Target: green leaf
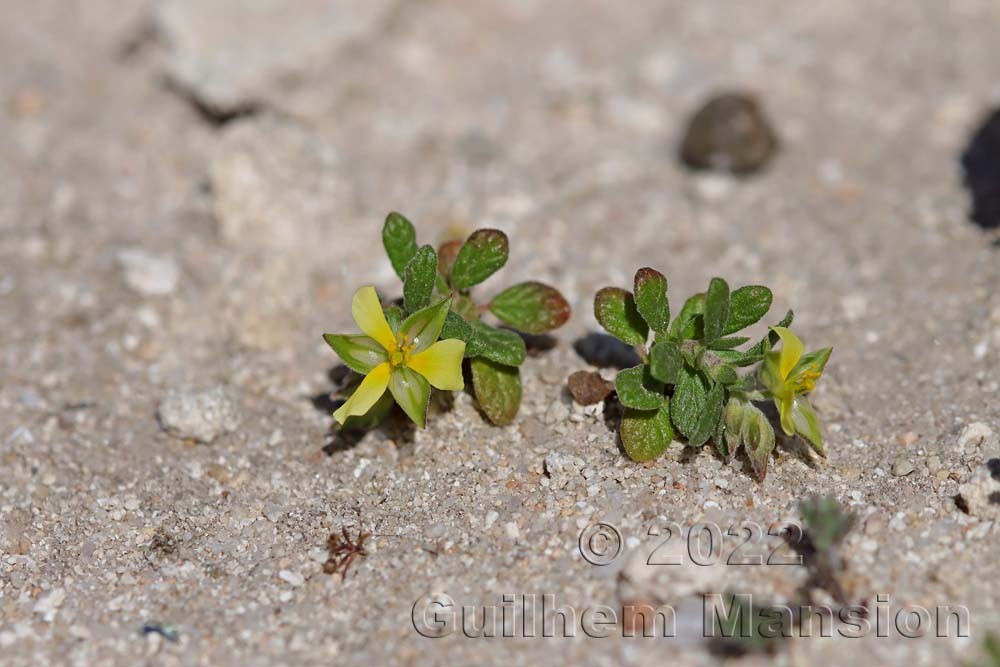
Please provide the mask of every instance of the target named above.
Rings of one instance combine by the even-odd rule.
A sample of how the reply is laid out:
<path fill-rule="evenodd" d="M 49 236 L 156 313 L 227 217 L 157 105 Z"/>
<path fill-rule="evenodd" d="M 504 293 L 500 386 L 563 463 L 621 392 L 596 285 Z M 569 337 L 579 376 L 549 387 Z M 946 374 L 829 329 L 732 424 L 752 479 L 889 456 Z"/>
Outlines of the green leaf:
<path fill-rule="evenodd" d="M 559 327 L 566 322 L 570 315 L 570 306 L 558 290 L 542 283 L 531 281 L 521 283 L 508 288 L 496 296 L 490 304 L 490 311 L 501 320 L 521 331 L 531 334 L 540 334 Z"/>
<path fill-rule="evenodd" d="M 451 271 L 451 283 L 457 290 L 465 290 L 483 281 L 498 270 L 506 263 L 508 256 L 508 238 L 502 231 L 491 229 L 481 229 L 472 233 L 458 253 Z"/>
<path fill-rule="evenodd" d="M 768 334 L 752 347 L 745 351 L 731 350 L 720 350 L 715 353 L 718 357 L 739 367 L 746 367 L 762 361 L 771 348 L 778 340 L 777 334 L 769 330 Z M 775 326 L 782 327 L 787 327 L 792 323 L 794 315 L 792 310 L 789 310 L 784 318 Z"/>
<path fill-rule="evenodd" d="M 708 391 L 707 383 L 698 371 L 686 365 L 681 368 L 670 402 L 670 409 L 672 420 L 678 431 L 688 439 L 698 434 L 699 418 L 704 408 Z"/>
<path fill-rule="evenodd" d="M 411 313 L 427 306 L 432 296 L 437 276 L 437 254 L 430 245 L 425 245 L 418 249 L 405 268 L 403 289 L 405 310 Z"/>
<path fill-rule="evenodd" d="M 402 215 L 396 212 L 390 212 L 386 219 L 382 231 L 383 246 L 397 275 L 402 279 L 407 265 L 417 251 L 416 235 L 412 224 Z"/>
<path fill-rule="evenodd" d="M 402 309 L 397 304 L 393 304 L 388 307 L 383 309 L 387 322 L 394 333 L 398 332 L 402 323 L 405 318 L 405 314 Z"/>
<path fill-rule="evenodd" d="M 646 267 L 638 270 L 634 278 L 634 298 L 637 309 L 652 331 L 663 333 L 667 331 L 670 319 L 669 303 L 667 294 L 668 284 L 665 276 L 652 268 Z"/>
<path fill-rule="evenodd" d="M 386 350 L 375 340 L 362 334 L 352 335 L 324 334 L 323 338 L 349 368 L 364 375 L 368 373 L 378 365 L 388 360 Z"/>
<path fill-rule="evenodd" d="M 730 296 L 728 284 L 722 279 L 717 277 L 711 279 L 706 295 L 704 319 L 704 342 L 710 345 L 721 336 L 728 316 Z"/>
<path fill-rule="evenodd" d="M 744 418 L 741 431 L 741 438 L 755 474 L 759 481 L 763 481 L 766 475 L 768 461 L 775 444 L 775 436 L 773 428 L 767 418 L 757 407 L 747 403 L 744 409 Z"/>
<path fill-rule="evenodd" d="M 451 299 L 445 298 L 437 303 L 417 311 L 405 319 L 400 326 L 399 332 L 406 337 L 414 346 L 412 353 L 420 352 L 431 346 L 439 337 L 450 307 Z"/>
<path fill-rule="evenodd" d="M 814 409 L 806 398 L 798 397 L 793 401 L 792 416 L 796 434 L 804 438 L 816 452 L 825 458 L 826 455 L 819 421 Z"/>
<path fill-rule="evenodd" d="M 648 367 L 644 363 L 632 368 L 622 370 L 616 375 L 615 386 L 620 401 L 625 407 L 641 410 L 656 410 L 665 402 L 664 388 L 662 383 L 651 376 Z"/>
<path fill-rule="evenodd" d="M 426 414 L 430 393 L 430 386 L 427 380 L 420 374 L 407 367 L 400 366 L 393 369 L 390 376 L 388 387 L 393 397 L 403 410 L 420 428 L 424 428 Z"/>
<path fill-rule="evenodd" d="M 598 291 L 595 297 L 594 306 L 594 313 L 597 320 L 606 331 L 626 343 L 635 346 L 645 344 L 648 334 L 648 325 L 638 311 L 632 294 L 626 290 L 614 287 L 605 287 Z"/>
<path fill-rule="evenodd" d="M 689 445 L 699 446 L 705 443 L 715 432 L 722 415 L 725 398 L 725 387 L 720 384 L 714 384 L 705 397 L 705 401 L 701 411 L 698 415 L 695 430 L 688 438 Z"/>
<path fill-rule="evenodd" d="M 663 403 L 658 410 L 637 410 L 630 408 L 624 409 L 620 430 L 620 434 L 626 454 L 633 460 L 639 462 L 652 460 L 661 454 L 674 439 L 674 431 L 670 418 L 669 403 Z"/>
<path fill-rule="evenodd" d="M 730 296 L 730 303 L 728 316 L 723 331 L 723 335 L 734 333 L 759 321 L 769 311 L 773 297 L 771 290 L 765 286 L 755 285 L 748 285 L 736 289 Z"/>
<path fill-rule="evenodd" d="M 471 325 L 462 317 L 453 311 L 449 311 L 447 315 L 439 337 L 439 339 L 457 339 L 466 342 L 465 355 L 466 358 L 477 356 L 481 350 L 481 341 L 476 335 Z"/>
<path fill-rule="evenodd" d="M 480 407 L 492 423 L 499 426 L 509 424 L 515 417 L 521 401 L 522 390 L 518 368 L 501 364 L 485 358 L 479 357 L 470 360 L 474 392 Z"/>
<path fill-rule="evenodd" d="M 650 371 L 653 377 L 667 384 L 675 384 L 684 365 L 684 358 L 676 343 L 668 340 L 661 340 L 654 343 L 650 351 Z"/>
<path fill-rule="evenodd" d="M 495 328 L 478 320 L 472 320 L 470 324 L 478 341 L 479 356 L 505 365 L 517 367 L 523 363 L 526 357 L 526 347 L 522 338 L 514 332 L 508 330 Z"/>
<path fill-rule="evenodd" d="M 671 325 L 669 333 L 670 337 L 677 340 L 692 339 L 698 338 L 698 326 L 705 311 L 705 302 L 706 296 L 703 292 L 691 296 L 684 303 L 680 312 Z"/>
<path fill-rule="evenodd" d="M 720 338 L 711 343 L 710 349 L 715 350 L 731 350 L 749 341 L 749 337 L 738 336 L 734 337 Z"/>
<path fill-rule="evenodd" d="M 718 383 L 728 387 L 736 384 L 740 379 L 740 378 L 735 369 L 731 366 L 727 364 L 720 364 L 714 367 L 712 374 L 713 379 Z"/>

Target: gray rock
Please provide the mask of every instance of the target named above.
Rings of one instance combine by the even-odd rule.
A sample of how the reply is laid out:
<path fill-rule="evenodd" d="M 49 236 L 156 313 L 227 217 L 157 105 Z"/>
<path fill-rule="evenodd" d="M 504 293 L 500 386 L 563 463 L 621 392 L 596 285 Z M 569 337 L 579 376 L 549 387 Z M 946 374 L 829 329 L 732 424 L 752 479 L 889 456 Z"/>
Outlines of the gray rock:
<path fill-rule="evenodd" d="M 171 53 L 166 65 L 167 75 L 176 85 L 191 94 L 202 107 L 220 115 L 235 113 L 257 105 L 265 98 L 282 94 L 289 81 L 300 76 L 317 61 L 328 61 L 347 43 L 373 32 L 392 3 L 388 0 L 368 0 L 361 2 L 346 0 L 299 0 L 291 7 L 281 0 L 167 0 L 158 4 L 154 19 L 156 30 L 170 46 Z"/>
<path fill-rule="evenodd" d="M 180 438 L 191 439 L 204 443 L 210 443 L 221 435 L 234 431 L 240 425 L 237 405 L 225 387 L 219 386 L 202 392 L 172 392 L 160 403 L 157 416 L 161 426 L 167 432 Z"/>
<path fill-rule="evenodd" d="M 993 459 L 985 464 L 977 467 L 968 481 L 959 487 L 959 496 L 963 507 L 970 515 L 978 518 L 991 520 L 1000 519 L 1000 461 Z"/>
<path fill-rule="evenodd" d="M 180 269 L 171 257 L 155 255 L 139 248 L 131 248 L 120 251 L 116 256 L 117 262 L 123 271 L 125 283 L 132 290 L 145 296 L 162 296 L 171 294 L 176 288 L 180 277 Z"/>

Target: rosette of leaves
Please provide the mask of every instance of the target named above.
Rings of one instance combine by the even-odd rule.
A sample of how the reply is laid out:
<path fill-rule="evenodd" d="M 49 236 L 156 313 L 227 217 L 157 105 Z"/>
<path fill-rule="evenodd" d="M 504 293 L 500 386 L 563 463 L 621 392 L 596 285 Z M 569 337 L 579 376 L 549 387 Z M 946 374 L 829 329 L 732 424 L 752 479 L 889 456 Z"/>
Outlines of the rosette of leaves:
<path fill-rule="evenodd" d="M 510 423 L 518 411 L 522 394 L 519 368 L 526 358 L 526 345 L 520 333 L 538 335 L 554 330 L 566 322 L 570 315 L 570 306 L 558 290 L 541 282 L 529 281 L 518 283 L 503 290 L 484 303 L 475 301 L 471 290 L 503 267 L 508 260 L 509 246 L 507 235 L 496 229 L 477 229 L 464 241 L 447 241 L 436 249 L 429 245 L 418 246 L 414 227 L 403 215 L 394 212 L 387 215 L 382 234 L 384 247 L 395 271 L 403 282 L 403 302 L 388 308 L 387 317 L 401 319 L 441 297 L 451 297 L 451 308 L 441 333 L 441 339 L 453 338 L 466 341 L 465 355 L 471 375 L 473 392 L 483 412 L 493 424 L 502 425 Z M 482 319 L 488 312 L 506 326 L 493 326 Z"/>
<path fill-rule="evenodd" d="M 692 446 L 700 446 L 712 439 L 720 454 L 728 460 L 742 447 L 746 451 L 758 480 L 764 479 L 768 459 L 775 446 L 775 432 L 767 416 L 753 403 L 769 397 L 757 388 L 757 373 L 740 374 L 740 369 L 760 364 L 780 338 L 773 330 L 745 349 L 751 339 L 738 333 L 762 319 L 770 309 L 773 297 L 769 288 L 752 284 L 732 290 L 722 278 L 713 278 L 706 291 L 689 297 L 672 320 L 666 277 L 648 266 L 635 273 L 633 292 L 612 286 L 601 289 L 596 295 L 594 305 L 596 319 L 611 335 L 636 348 L 643 363 L 619 372 L 614 386 L 624 410 L 620 433 L 626 453 L 637 462 L 657 458 L 679 434 Z M 790 310 L 777 326 L 788 327 L 794 316 Z"/>

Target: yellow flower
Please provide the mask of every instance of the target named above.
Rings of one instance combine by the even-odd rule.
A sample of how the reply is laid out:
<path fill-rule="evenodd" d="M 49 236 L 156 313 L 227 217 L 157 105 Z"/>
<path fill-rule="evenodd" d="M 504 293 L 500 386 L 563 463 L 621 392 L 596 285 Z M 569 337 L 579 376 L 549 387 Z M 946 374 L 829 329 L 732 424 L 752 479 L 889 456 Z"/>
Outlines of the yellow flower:
<path fill-rule="evenodd" d="M 324 339 L 350 368 L 366 376 L 347 401 L 334 412 L 334 417 L 341 425 L 351 416 L 364 415 L 375 405 L 388 389 L 396 401 L 414 422 L 423 428 L 431 386 L 443 390 L 457 391 L 463 389 L 462 364 L 466 343 L 455 339 L 437 341 L 450 307 L 450 298 L 411 314 L 395 329 L 388 323 L 374 287 L 366 286 L 357 290 L 352 300 L 352 315 L 363 335 L 324 334 Z"/>
<path fill-rule="evenodd" d="M 761 380 L 772 396 L 779 413 L 782 429 L 789 436 L 798 434 L 806 438 L 820 453 L 825 455 L 818 420 L 812 407 L 803 396 L 813 390 L 823 371 L 833 349 L 825 348 L 806 354 L 804 345 L 795 333 L 784 327 L 771 327 L 781 340 L 781 349 L 767 353 L 760 374 Z"/>

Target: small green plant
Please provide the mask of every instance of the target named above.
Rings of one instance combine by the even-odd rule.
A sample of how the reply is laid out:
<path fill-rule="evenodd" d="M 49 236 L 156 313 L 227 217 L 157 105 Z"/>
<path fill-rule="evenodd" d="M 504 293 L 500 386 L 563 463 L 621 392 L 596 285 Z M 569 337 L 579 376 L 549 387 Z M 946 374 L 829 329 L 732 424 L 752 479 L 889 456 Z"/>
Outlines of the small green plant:
<path fill-rule="evenodd" d="M 847 596 L 840 582 L 840 575 L 846 567 L 839 553 L 840 546 L 855 524 L 858 518 L 855 514 L 845 511 L 841 503 L 832 497 L 813 496 L 800 503 L 799 507 L 804 525 L 804 530 L 798 543 L 793 546 L 803 557 L 804 564 L 810 572 L 806 588 L 821 588 L 827 590 L 839 602 L 847 604 Z"/>
<path fill-rule="evenodd" d="M 403 283 L 403 298 L 379 311 L 388 325 L 375 324 L 382 338 L 373 335 L 365 326 L 377 319 L 369 313 L 364 322 L 355 314 L 356 321 L 369 340 L 346 337 L 324 337 L 350 368 L 366 376 L 342 408 L 341 417 L 356 419 L 351 425 L 367 428 L 381 420 L 393 406 L 383 387 L 384 368 L 371 380 L 383 355 L 389 362 L 388 388 L 410 417 L 422 427 L 427 401 L 424 388 L 427 383 L 440 389 L 462 390 L 461 358 L 468 360 L 475 396 L 484 414 L 496 425 L 510 424 L 520 407 L 522 391 L 519 369 L 526 357 L 525 341 L 517 331 L 527 334 L 542 334 L 563 325 L 570 315 L 570 305 L 556 289 L 536 281 L 522 282 L 502 291 L 485 304 L 473 300 L 472 289 L 503 267 L 508 259 L 508 237 L 500 230 L 482 229 L 473 232 L 466 241 L 448 241 L 435 250 L 431 245 L 418 246 L 414 227 L 403 215 L 393 212 L 386 217 L 382 232 L 383 244 L 393 268 Z M 433 341 L 430 336 L 448 344 L 449 357 L 440 363 L 447 366 L 447 382 L 437 383 L 418 353 Z M 491 325 L 481 320 L 487 312 L 516 331 Z M 347 349 L 347 344 L 360 345 L 366 350 Z M 366 382 L 382 392 L 367 391 Z M 405 380 L 407 389 L 393 390 Z M 464 346 L 455 358 L 458 341 Z M 414 395 L 406 406 L 406 393 Z"/>
<path fill-rule="evenodd" d="M 828 348 L 805 355 L 801 341 L 787 328 L 793 320 L 792 310 L 751 348 L 739 349 L 751 339 L 735 334 L 761 320 L 770 309 L 773 293 L 766 287 L 752 284 L 731 291 L 724 279 L 713 277 L 706 292 L 690 296 L 671 322 L 667 278 L 652 268 L 641 268 L 635 275 L 633 292 L 614 287 L 602 288 L 595 297 L 594 316 L 606 331 L 636 349 L 643 363 L 619 372 L 614 385 L 624 409 L 620 432 L 626 453 L 637 462 L 659 457 L 678 433 L 692 446 L 701 446 L 711 438 L 722 457 L 730 458 L 743 446 L 758 479 L 763 481 L 775 442 L 774 428 L 756 402 L 772 400 L 779 413 L 782 429 L 788 436 L 801 435 L 821 456 L 826 456 L 817 416 L 805 396 L 815 386 L 832 351 Z M 761 365 L 758 373 L 741 374 L 738 369 Z M 771 350 L 780 340 L 781 350 Z"/>
<path fill-rule="evenodd" d="M 983 642 L 982 649 L 983 657 L 982 661 L 976 664 L 982 667 L 1000 667 L 1000 638 L 995 634 L 991 632 L 987 632 Z"/>

